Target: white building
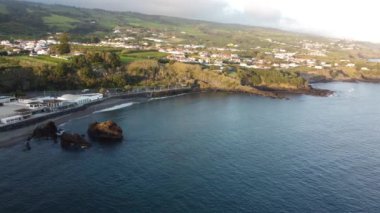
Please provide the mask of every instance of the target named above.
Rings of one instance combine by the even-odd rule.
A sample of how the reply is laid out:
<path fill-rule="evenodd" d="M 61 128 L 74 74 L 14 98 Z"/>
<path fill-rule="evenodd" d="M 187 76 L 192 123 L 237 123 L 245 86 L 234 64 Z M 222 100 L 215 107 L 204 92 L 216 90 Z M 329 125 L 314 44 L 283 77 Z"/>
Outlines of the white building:
<path fill-rule="evenodd" d="M 4 40 L 0 42 L 0 45 L 6 46 L 10 46 L 11 45 L 10 41 L 6 40 Z"/>
<path fill-rule="evenodd" d="M 79 95 L 67 94 L 57 98 L 59 100 L 60 100 L 77 104 L 78 105 L 82 105 L 90 103 L 94 101 L 99 100 L 103 98 L 103 94 L 98 93 L 95 93 L 91 94 L 81 94 Z"/>
<path fill-rule="evenodd" d="M 39 50 L 35 53 L 38 55 L 48 55 L 48 51 L 44 49 L 40 50 Z"/>
<path fill-rule="evenodd" d="M 0 104 L 9 103 L 11 101 L 11 97 L 7 96 L 0 96 Z"/>
<path fill-rule="evenodd" d="M 91 93 L 87 94 L 83 94 L 81 95 L 87 97 L 92 101 L 94 101 L 99 100 L 103 98 L 103 94 L 99 93 Z"/>
<path fill-rule="evenodd" d="M 45 106 L 45 104 L 41 102 L 37 101 L 35 102 L 30 102 L 26 104 L 27 107 L 32 110 L 39 110 L 44 108 Z"/>
<path fill-rule="evenodd" d="M 1 123 L 4 124 L 9 124 L 16 123 L 23 120 L 23 116 L 19 115 L 15 115 L 17 116 L 13 116 L 0 119 Z"/>

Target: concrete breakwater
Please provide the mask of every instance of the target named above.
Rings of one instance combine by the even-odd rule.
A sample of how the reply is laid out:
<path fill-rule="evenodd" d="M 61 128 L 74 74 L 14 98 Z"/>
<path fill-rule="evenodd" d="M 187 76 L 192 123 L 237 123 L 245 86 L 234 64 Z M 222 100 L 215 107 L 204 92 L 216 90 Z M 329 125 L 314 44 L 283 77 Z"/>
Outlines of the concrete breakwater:
<path fill-rule="evenodd" d="M 114 99 L 121 99 L 140 98 L 144 98 L 159 97 L 176 95 L 184 93 L 188 93 L 194 90 L 190 87 L 185 87 L 183 88 L 175 88 L 147 90 L 122 93 L 103 98 L 103 99 L 86 104 L 79 106 L 60 111 L 54 112 L 48 114 L 37 116 L 32 117 L 21 121 L 16 123 L 8 124 L 9 125 L 0 126 L 0 132 L 4 132 L 21 128 L 37 124 L 45 121 L 51 119 L 66 115 L 77 112 L 86 110 L 90 106 L 96 105 Z"/>

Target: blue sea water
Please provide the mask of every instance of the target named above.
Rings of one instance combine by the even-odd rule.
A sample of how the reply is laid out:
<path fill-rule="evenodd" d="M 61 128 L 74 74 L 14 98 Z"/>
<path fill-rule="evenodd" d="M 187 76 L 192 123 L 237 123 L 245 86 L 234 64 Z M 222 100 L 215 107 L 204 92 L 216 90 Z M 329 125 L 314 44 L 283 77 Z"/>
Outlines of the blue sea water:
<path fill-rule="evenodd" d="M 33 142 L 31 152 L 22 152 L 22 145 L 0 150 L 0 212 L 221 212 L 378 212 L 380 208 L 380 84 L 329 83 L 315 86 L 335 90 L 335 95 L 328 97 L 293 96 L 288 100 L 278 100 L 246 95 L 219 93 L 195 94 L 137 104 L 124 108 L 94 114 L 88 117 L 75 119 L 64 126 L 69 131 L 85 133 L 89 122 L 112 119 L 122 126 L 126 136 L 123 143 L 107 146 L 95 143 L 91 149 L 81 152 L 68 152 L 60 149 L 59 145 L 44 141 Z"/>

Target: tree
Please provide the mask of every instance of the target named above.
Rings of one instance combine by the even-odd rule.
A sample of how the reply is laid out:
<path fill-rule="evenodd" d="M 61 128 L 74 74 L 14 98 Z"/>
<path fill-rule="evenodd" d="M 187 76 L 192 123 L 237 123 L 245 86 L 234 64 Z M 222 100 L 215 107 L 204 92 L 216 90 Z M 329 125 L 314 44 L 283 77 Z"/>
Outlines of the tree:
<path fill-rule="evenodd" d="M 79 69 L 79 68 L 91 66 L 91 63 L 87 61 L 86 57 L 82 55 L 75 57 L 72 59 L 72 63 L 75 68 Z"/>
<path fill-rule="evenodd" d="M 57 48 L 59 54 L 64 55 L 62 54 L 67 54 L 71 52 L 71 48 L 69 42 L 69 35 L 67 33 L 63 33 L 60 37 L 59 39 L 60 43 Z"/>
<path fill-rule="evenodd" d="M 91 63 L 103 63 L 104 61 L 102 55 L 98 52 L 93 52 L 89 51 L 91 52 L 87 52 L 85 56 L 88 62 Z"/>
<path fill-rule="evenodd" d="M 93 43 L 100 43 L 101 40 L 97 37 L 96 36 L 92 36 L 90 40 L 92 44 Z"/>
<path fill-rule="evenodd" d="M 0 56 L 8 56 L 8 52 L 3 50 L 0 50 Z"/>
<path fill-rule="evenodd" d="M 55 69 L 55 74 L 58 78 L 62 78 L 66 77 L 71 70 L 69 64 L 62 62 L 64 63 L 58 63 Z"/>
<path fill-rule="evenodd" d="M 121 65 L 121 61 L 119 56 L 116 53 L 112 52 L 107 52 L 105 53 L 104 54 L 104 61 L 108 67 L 113 68 L 115 68 Z"/>
<path fill-rule="evenodd" d="M 92 86 L 96 83 L 95 74 L 91 68 L 89 67 L 83 67 L 78 70 L 78 76 L 83 85 L 87 87 L 91 87 Z"/>

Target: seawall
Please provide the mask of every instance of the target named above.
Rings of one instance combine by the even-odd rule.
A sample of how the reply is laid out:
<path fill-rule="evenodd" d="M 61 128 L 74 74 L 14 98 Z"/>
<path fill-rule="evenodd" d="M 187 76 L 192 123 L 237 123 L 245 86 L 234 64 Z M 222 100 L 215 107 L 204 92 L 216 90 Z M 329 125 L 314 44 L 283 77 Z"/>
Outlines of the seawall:
<path fill-rule="evenodd" d="M 4 132 L 22 128 L 40 123 L 45 121 L 51 119 L 76 112 L 82 111 L 86 109 L 90 106 L 99 104 L 108 100 L 115 99 L 126 99 L 135 98 L 156 97 L 160 97 L 169 96 L 192 92 L 194 90 L 191 88 L 181 88 L 179 89 L 158 90 L 156 91 L 148 91 L 133 93 L 126 93 L 115 95 L 108 97 L 104 98 L 101 100 L 93 102 L 80 106 L 61 111 L 51 113 L 33 118 L 33 117 L 16 123 L 0 126 L 0 132 Z"/>

